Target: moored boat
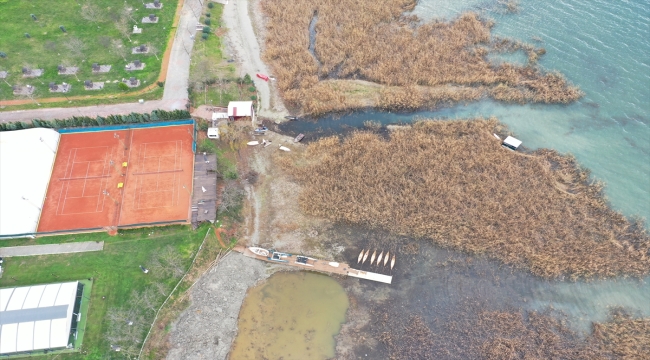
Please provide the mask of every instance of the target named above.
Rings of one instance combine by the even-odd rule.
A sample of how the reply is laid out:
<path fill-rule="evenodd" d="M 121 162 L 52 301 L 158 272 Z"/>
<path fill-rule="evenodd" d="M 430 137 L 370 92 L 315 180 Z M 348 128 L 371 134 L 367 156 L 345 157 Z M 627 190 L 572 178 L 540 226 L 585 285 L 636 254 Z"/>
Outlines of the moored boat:
<path fill-rule="evenodd" d="M 380 264 L 382 260 L 383 254 L 383 250 L 378 257 L 377 261 L 377 265 L 381 265 Z"/>
<path fill-rule="evenodd" d="M 372 255 L 371 257 L 370 264 L 371 265 L 372 265 L 375 259 L 376 255 L 376 250 L 375 250 Z"/>
<path fill-rule="evenodd" d="M 364 253 L 364 252 L 363 248 L 358 256 L 358 260 L 357 263 L 360 263 Z"/>
<path fill-rule="evenodd" d="M 255 254 L 261 256 L 268 257 L 269 255 L 269 251 L 265 249 L 257 247 L 249 247 L 248 249 Z"/>
<path fill-rule="evenodd" d="M 389 260 L 389 256 L 390 254 L 388 251 L 384 259 L 384 266 L 386 266 Z"/>
<path fill-rule="evenodd" d="M 255 146 L 260 144 L 259 141 L 250 141 L 246 143 L 248 144 L 247 145 L 251 146 Z"/>
<path fill-rule="evenodd" d="M 391 261 L 391 270 L 392 270 L 395 264 L 396 260 L 396 258 L 394 254 Z"/>
<path fill-rule="evenodd" d="M 369 248 L 365 253 L 362 260 L 362 264 L 365 263 L 365 262 L 368 257 L 369 253 Z"/>
<path fill-rule="evenodd" d="M 294 139 L 294 143 L 295 141 L 296 143 L 301 141 L 304 137 L 305 135 L 301 133 Z"/>

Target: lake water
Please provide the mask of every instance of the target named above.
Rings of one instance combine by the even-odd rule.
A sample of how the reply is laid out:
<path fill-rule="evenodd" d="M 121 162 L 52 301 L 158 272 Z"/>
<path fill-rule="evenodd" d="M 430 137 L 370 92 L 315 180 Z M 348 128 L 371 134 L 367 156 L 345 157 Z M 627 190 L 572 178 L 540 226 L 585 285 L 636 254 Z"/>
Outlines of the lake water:
<path fill-rule="evenodd" d="M 550 1 L 520 0 L 516 13 L 508 12 L 497 1 L 458 0 L 420 0 L 414 12 L 423 19 L 442 18 L 450 19 L 467 10 L 477 11 L 482 17 L 496 20 L 493 35 L 513 38 L 532 43 L 548 50 L 538 63 L 545 69 L 559 71 L 586 93 L 584 99 L 570 105 L 509 105 L 487 100 L 437 111 L 412 114 L 362 113 L 340 117 L 319 119 L 318 123 L 293 122 L 283 128 L 290 132 L 309 132 L 319 128 L 324 133 L 341 133 L 342 126 L 361 127 L 364 120 L 371 119 L 389 123 L 409 122 L 418 117 L 456 118 L 497 116 L 529 148 L 550 148 L 575 155 L 580 164 L 590 169 L 594 178 L 606 182 L 606 194 L 613 207 L 628 216 L 639 216 L 650 220 L 650 2 L 645 0 L 609 1 L 604 0 Z M 523 55 L 513 57 L 522 60 Z"/>
<path fill-rule="evenodd" d="M 268 359 L 328 359 L 335 356 L 335 336 L 340 331 L 349 303 L 344 290 L 338 282 L 328 276 L 304 272 L 275 273 L 264 283 L 250 290 L 241 308 L 238 325 L 238 333 L 229 357 L 233 360 Z"/>

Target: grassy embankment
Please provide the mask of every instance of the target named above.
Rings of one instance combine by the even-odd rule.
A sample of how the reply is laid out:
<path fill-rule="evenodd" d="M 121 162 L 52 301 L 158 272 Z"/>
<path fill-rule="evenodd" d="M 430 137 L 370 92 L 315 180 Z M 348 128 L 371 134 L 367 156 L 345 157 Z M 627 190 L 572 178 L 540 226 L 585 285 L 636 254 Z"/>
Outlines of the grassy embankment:
<path fill-rule="evenodd" d="M 255 88 L 251 81 L 237 77 L 234 62 L 229 63 L 230 56 L 224 54 L 223 38 L 228 30 L 223 27 L 222 21 L 223 5 L 215 3 L 205 3 L 201 17 L 202 24 L 208 23 L 212 31 L 205 40 L 198 32 L 192 54 L 192 62 L 190 68 L 190 98 L 193 107 L 205 105 L 226 107 L 230 101 L 251 100 L 251 96 L 256 96 Z M 214 5 L 211 9 L 208 4 Z"/>
<path fill-rule="evenodd" d="M 208 230 L 207 226 L 200 227 L 196 232 L 187 226 L 172 226 L 121 231 L 115 238 L 102 233 L 81 234 L 38 238 L 33 240 L 19 239 L 1 241 L 0 246 L 13 246 L 88 241 L 105 241 L 104 251 L 62 255 L 54 255 L 5 258 L 6 271 L 0 282 L 1 287 L 39 284 L 89 279 L 94 280 L 83 344 L 81 352 L 61 354 L 58 358 L 88 359 L 121 358 L 139 348 L 138 342 L 144 338 L 157 309 L 186 270 Z M 111 332 L 121 329 L 121 324 L 115 324 L 115 320 L 127 315 L 135 324 L 129 328 L 135 331 L 121 340 Z M 219 247 L 219 243 L 208 239 L 196 262 L 206 261 L 205 256 L 213 256 L 215 246 Z M 111 353 L 109 345 L 117 343 L 123 347 L 123 353 Z M 145 275 L 139 268 L 140 264 L 152 270 Z"/>
<path fill-rule="evenodd" d="M 349 222 L 387 230 L 393 233 L 427 239 L 440 246 L 465 252 L 486 255 L 546 278 L 569 277 L 573 279 L 628 275 L 642 277 L 650 273 L 650 240 L 641 221 L 630 221 L 620 214 L 610 209 L 602 193 L 603 184 L 590 182 L 588 171 L 580 168 L 572 157 L 563 156 L 552 150 L 541 149 L 529 154 L 504 150 L 492 134 L 500 130 L 496 120 L 476 120 L 472 121 L 425 121 L 417 123 L 410 129 L 392 131 L 389 140 L 370 132 L 357 132 L 342 141 L 335 137 L 323 139 L 310 145 L 303 158 L 293 152 L 278 159 L 291 171 L 302 185 L 301 206 L 307 213 L 337 221 Z M 395 247 L 400 244 L 382 244 Z"/>
<path fill-rule="evenodd" d="M 156 82 L 161 69 L 161 64 L 171 31 L 178 0 L 165 1 L 161 10 L 145 9 L 142 2 L 131 0 L 118 3 L 108 0 L 100 0 L 80 3 L 72 0 L 61 0 L 53 4 L 47 1 L 20 1 L 0 2 L 0 52 L 6 53 L 6 58 L 0 58 L 0 70 L 9 71 L 8 77 L 0 86 L 0 100 L 30 99 L 13 95 L 11 85 L 31 85 L 36 88 L 33 98 L 76 98 L 71 102 L 47 103 L 43 102 L 41 107 L 95 105 L 135 99 L 128 96 Z M 123 90 L 113 80 L 135 77 L 142 82 L 138 88 Z M 48 86 L 50 82 L 72 84 L 72 89 L 66 94 L 49 92 Z M 83 86 L 83 80 L 101 81 L 105 82 L 103 90 L 86 91 Z M 36 78 L 23 78 L 22 67 L 45 70 L 44 76 Z M 57 65 L 75 66 L 80 68 L 77 75 L 58 75 Z M 93 74 L 90 66 L 94 63 L 113 65 L 109 73 L 103 74 Z M 125 65 L 134 60 L 140 60 L 146 64 L 145 69 L 131 72 L 125 70 Z M 153 47 L 148 54 L 131 54 L 131 47 L 148 43 Z M 141 94 L 136 97 L 146 99 L 160 97 L 161 89 L 155 85 L 149 93 Z M 153 13 L 160 18 L 158 24 L 142 24 L 141 19 Z M 143 29 L 142 34 L 132 34 L 133 24 Z M 98 99 L 76 99 L 87 96 L 103 96 Z M 14 109 L 36 107 L 35 103 L 31 106 L 23 105 Z M 124 26 L 128 31 L 123 34 L 117 29 Z M 109 96 L 126 96 L 126 98 L 113 99 Z M 62 25 L 66 29 L 65 33 L 58 28 Z M 34 14 L 38 20 L 33 20 L 29 14 Z"/>
<path fill-rule="evenodd" d="M 517 102 L 568 103 L 582 97 L 581 90 L 567 83 L 560 74 L 544 72 L 535 65 L 538 58 L 546 52 L 543 48 L 491 36 L 492 23 L 478 18 L 475 13 L 467 13 L 452 21 L 422 23 L 413 16 L 404 16 L 405 12 L 414 9 L 416 0 L 392 0 L 379 2 L 371 0 L 314 1 L 306 0 L 273 1 L 262 0 L 262 9 L 267 18 L 266 25 L 267 31 L 264 58 L 272 67 L 278 86 L 287 105 L 302 113 L 314 114 L 368 107 L 377 107 L 394 110 L 415 109 L 465 101 L 473 101 L 487 96 L 500 101 Z M 495 65 L 488 60 L 488 54 L 504 52 L 524 51 L 528 58 L 528 64 L 521 66 L 506 63 Z M 309 23 L 317 16 L 314 54 L 310 53 Z"/>

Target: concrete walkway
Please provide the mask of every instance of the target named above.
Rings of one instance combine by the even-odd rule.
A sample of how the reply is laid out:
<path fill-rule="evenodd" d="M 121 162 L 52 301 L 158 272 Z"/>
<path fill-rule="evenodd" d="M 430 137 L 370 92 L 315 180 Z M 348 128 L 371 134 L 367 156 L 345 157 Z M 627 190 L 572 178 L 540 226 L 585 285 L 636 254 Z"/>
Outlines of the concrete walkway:
<path fill-rule="evenodd" d="M 30 256 L 38 255 L 61 254 L 84 252 L 99 251 L 103 250 L 104 241 L 98 242 L 90 241 L 92 242 L 82 242 L 58 244 L 41 245 L 6 247 L 0 248 L 0 257 L 7 257 Z"/>

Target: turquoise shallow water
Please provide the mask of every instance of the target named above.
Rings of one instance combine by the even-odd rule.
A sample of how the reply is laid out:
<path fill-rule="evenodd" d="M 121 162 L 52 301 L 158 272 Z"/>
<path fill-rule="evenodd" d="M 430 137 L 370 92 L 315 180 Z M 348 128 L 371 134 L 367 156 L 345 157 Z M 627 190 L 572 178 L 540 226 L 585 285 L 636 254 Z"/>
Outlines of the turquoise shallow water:
<path fill-rule="evenodd" d="M 509 13 L 498 2 L 470 0 L 460 1 L 421 0 L 413 12 L 425 20 L 437 17 L 449 19 L 468 9 L 478 11 L 483 17 L 495 19 L 494 35 L 513 38 L 532 43 L 548 50 L 539 63 L 542 67 L 559 71 L 585 92 L 585 97 L 577 103 L 567 106 L 530 105 L 522 106 L 510 106 L 488 101 L 438 112 L 437 116 L 462 117 L 477 115 L 498 117 L 529 147 L 546 147 L 575 155 L 582 165 L 590 169 L 595 177 L 607 183 L 606 193 L 614 208 L 629 216 L 638 215 L 650 220 L 650 2 L 645 0 L 609 1 L 604 0 L 542 1 L 520 0 L 517 13 Z M 534 41 L 535 36 L 543 41 Z"/>
<path fill-rule="evenodd" d="M 483 17 L 495 20 L 494 35 L 513 38 L 532 43 L 548 50 L 538 63 L 545 69 L 559 71 L 585 92 L 584 98 L 570 105 L 510 105 L 487 100 L 431 112 L 420 112 L 413 114 L 396 114 L 371 112 L 357 113 L 340 117 L 325 117 L 315 122 L 294 122 L 281 126 L 284 130 L 295 133 L 322 130 L 322 134 L 339 133 L 347 127 L 362 127 L 364 120 L 379 120 L 385 124 L 411 121 L 416 117 L 456 118 L 497 116 L 529 148 L 550 148 L 575 155 L 581 165 L 590 169 L 594 178 L 606 182 L 605 191 L 612 207 L 628 216 L 639 216 L 650 220 L 650 3 L 646 0 L 613 1 L 543 1 L 521 0 L 516 13 L 509 13 L 497 1 L 457 0 L 421 0 L 413 12 L 426 21 L 436 17 L 450 19 L 467 10 L 478 11 Z M 506 61 L 525 62 L 525 56 L 519 53 L 505 55 Z"/>

